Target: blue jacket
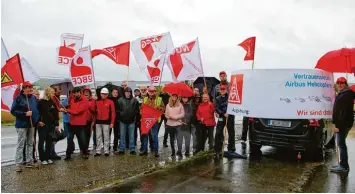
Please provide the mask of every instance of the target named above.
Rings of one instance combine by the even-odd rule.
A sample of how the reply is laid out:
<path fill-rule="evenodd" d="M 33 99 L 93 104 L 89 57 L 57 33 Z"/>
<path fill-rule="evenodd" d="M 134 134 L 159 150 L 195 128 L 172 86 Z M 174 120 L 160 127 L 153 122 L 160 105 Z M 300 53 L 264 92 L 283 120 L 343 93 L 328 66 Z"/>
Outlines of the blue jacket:
<path fill-rule="evenodd" d="M 69 123 L 70 121 L 70 114 L 66 113 L 63 113 L 62 111 L 62 119 L 64 123 Z M 61 102 L 62 105 L 66 107 L 69 105 L 68 100 L 69 99 L 63 99 Z"/>
<path fill-rule="evenodd" d="M 11 114 L 16 117 L 16 122 L 15 127 L 18 128 L 30 128 L 31 126 L 30 117 L 26 117 L 26 113 L 28 110 L 28 105 L 26 97 L 23 93 L 23 91 L 21 91 L 21 93 L 15 98 L 11 107 Z M 32 121 L 33 127 L 36 127 L 39 120 L 39 116 L 38 105 L 37 101 L 34 95 L 29 95 L 28 98 L 29 105 L 30 109 L 32 112 Z"/>
<path fill-rule="evenodd" d="M 228 94 L 224 95 L 226 96 L 218 96 L 215 100 L 216 112 L 218 113 L 219 117 L 224 117 L 225 113 L 227 112 L 228 100 Z"/>

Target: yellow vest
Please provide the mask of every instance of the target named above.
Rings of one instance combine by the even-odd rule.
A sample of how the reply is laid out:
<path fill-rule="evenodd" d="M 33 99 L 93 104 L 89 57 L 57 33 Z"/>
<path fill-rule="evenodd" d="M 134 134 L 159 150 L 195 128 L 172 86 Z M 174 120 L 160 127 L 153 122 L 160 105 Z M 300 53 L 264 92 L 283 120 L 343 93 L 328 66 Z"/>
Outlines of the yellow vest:
<path fill-rule="evenodd" d="M 155 103 L 154 103 L 156 107 L 157 107 L 161 106 L 162 102 L 162 98 L 160 97 L 156 97 L 155 99 Z M 145 97 L 143 100 L 143 102 L 145 105 L 148 100 L 148 97 Z M 159 117 L 158 122 L 162 121 L 161 120 L 161 117 Z"/>

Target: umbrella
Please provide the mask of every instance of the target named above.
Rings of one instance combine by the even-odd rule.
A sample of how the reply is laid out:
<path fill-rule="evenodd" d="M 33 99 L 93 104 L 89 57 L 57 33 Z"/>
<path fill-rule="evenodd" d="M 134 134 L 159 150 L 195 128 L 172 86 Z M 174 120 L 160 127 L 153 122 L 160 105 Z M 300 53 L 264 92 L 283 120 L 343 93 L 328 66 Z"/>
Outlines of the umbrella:
<path fill-rule="evenodd" d="M 220 82 L 217 78 L 213 77 L 205 77 L 208 90 L 210 95 L 214 93 L 214 87 L 220 83 Z M 204 86 L 204 78 L 202 77 L 198 77 L 194 82 L 194 86 L 195 88 L 199 88 L 199 89 L 201 93 Z"/>
<path fill-rule="evenodd" d="M 355 48 L 342 48 L 342 49 L 331 51 L 327 53 L 320 58 L 317 63 L 316 68 L 331 72 L 343 73 L 347 73 L 354 72 L 355 68 Z"/>
<path fill-rule="evenodd" d="M 187 85 L 184 83 L 170 83 L 166 85 L 165 85 L 163 89 L 163 91 L 171 94 L 175 94 L 182 97 L 192 97 L 194 94 L 193 90 Z"/>

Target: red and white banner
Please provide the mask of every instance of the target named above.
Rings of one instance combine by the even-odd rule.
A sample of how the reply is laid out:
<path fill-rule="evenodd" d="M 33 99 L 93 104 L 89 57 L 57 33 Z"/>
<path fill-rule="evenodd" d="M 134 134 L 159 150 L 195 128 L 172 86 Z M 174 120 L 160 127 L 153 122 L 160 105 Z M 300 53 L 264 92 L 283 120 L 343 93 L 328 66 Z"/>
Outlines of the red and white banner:
<path fill-rule="evenodd" d="M 150 85 L 155 86 L 159 86 L 161 80 L 163 68 L 164 68 L 164 61 L 166 57 L 166 54 L 162 54 L 162 55 L 155 59 L 150 62 L 147 66 L 145 70 L 147 77 L 150 83 Z"/>
<path fill-rule="evenodd" d="M 251 37 L 247 39 L 242 42 L 243 43 L 237 44 L 240 46 L 247 52 L 244 58 L 245 61 L 252 60 L 254 60 L 255 48 L 256 37 Z"/>
<path fill-rule="evenodd" d="M 90 46 L 89 46 L 81 48 L 74 57 L 70 66 L 70 73 L 71 81 L 74 87 L 87 85 L 94 84 L 94 72 L 92 63 L 91 52 Z"/>
<path fill-rule="evenodd" d="M 101 54 L 105 55 L 117 64 L 120 65 L 129 66 L 130 52 L 130 42 L 126 42 L 115 46 L 109 47 L 102 49 L 96 49 L 92 51 L 92 58 L 93 58 Z"/>
<path fill-rule="evenodd" d="M 171 36 L 169 32 L 168 32 L 161 34 L 147 37 L 143 37 L 133 41 L 131 41 L 131 49 L 137 63 L 140 69 L 142 70 L 146 69 L 148 63 L 165 53 L 168 52 L 172 51 L 174 47 L 173 44 Z"/>
<path fill-rule="evenodd" d="M 141 134 L 148 134 L 149 130 L 156 124 L 158 120 L 161 116 L 163 113 L 156 109 L 148 105 L 144 104 L 143 103 L 141 108 L 142 112 L 141 127 Z"/>
<path fill-rule="evenodd" d="M 71 61 L 74 56 L 78 50 L 82 48 L 82 47 L 84 36 L 83 34 L 75 34 L 65 33 L 61 35 L 61 45 L 57 50 L 58 57 L 57 58 L 57 63 L 60 65 L 65 65 L 69 66 L 71 63 Z"/>
<path fill-rule="evenodd" d="M 180 81 L 191 80 L 201 76 L 203 76 L 203 71 L 202 62 L 200 56 L 200 51 L 198 39 L 195 39 L 195 40 L 174 49 L 172 53 L 169 56 L 169 65 L 171 65 L 171 67 L 175 81 Z"/>

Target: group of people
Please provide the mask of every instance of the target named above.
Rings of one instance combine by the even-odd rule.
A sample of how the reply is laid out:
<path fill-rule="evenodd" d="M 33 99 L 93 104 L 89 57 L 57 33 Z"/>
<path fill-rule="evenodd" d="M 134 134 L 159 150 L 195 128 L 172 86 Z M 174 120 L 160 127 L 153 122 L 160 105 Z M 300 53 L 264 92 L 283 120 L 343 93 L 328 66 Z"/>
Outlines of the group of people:
<path fill-rule="evenodd" d="M 65 160 L 71 160 L 75 147 L 74 136 L 76 136 L 82 159 L 87 159 L 90 155 L 89 147 L 92 136 L 94 156 L 109 156 L 112 150 L 115 154 L 122 155 L 128 150 L 131 155 L 136 155 L 137 138 L 140 136 L 140 156 L 148 156 L 148 143 L 150 151 L 155 157 L 159 157 L 159 143 L 158 134 L 164 121 L 165 129 L 163 147 L 168 147 L 168 138 L 170 137 L 171 156 L 189 156 L 204 150 L 207 139 L 209 150 L 214 150 L 220 155 L 224 138 L 223 130 L 226 124 L 228 129 L 228 151 L 235 151 L 234 116 L 227 114 L 228 92 L 229 85 L 225 72 L 220 73 L 221 83 L 214 88 L 213 94 L 208 94 L 208 89 L 204 88 L 202 93 L 195 87 L 194 97 L 181 97 L 176 94 L 158 93 L 155 87 L 141 86 L 133 91 L 124 81 L 121 85 L 122 90 L 113 88 L 111 92 L 106 88 L 101 88 L 97 96 L 92 95 L 90 87 L 74 87 L 69 93 L 68 97 L 60 101 L 61 87 L 57 85 L 45 88 L 43 98 L 39 99 L 39 93 L 33 90 L 32 84 L 28 82 L 23 83 L 21 92 L 15 98 L 10 111 L 16 118 L 16 128 L 18 135 L 18 143 L 16 153 L 16 161 L 17 167 L 16 171 L 21 172 L 24 166 L 29 168 L 34 167 L 40 163 L 43 165 L 52 164 L 53 160 L 61 159 L 55 152 L 53 138 L 56 132 L 60 132 L 59 124 L 60 118 L 58 114 L 62 114 L 63 127 L 66 135 L 67 145 Z M 146 104 L 164 113 L 155 125 L 149 130 L 148 134 L 141 134 L 141 104 Z M 38 131 L 38 146 L 39 162 L 35 156 L 37 135 Z M 112 131 L 114 138 L 112 147 L 109 143 Z M 177 151 L 174 145 L 177 141 Z M 219 119 L 216 124 L 216 115 Z M 192 153 L 190 147 L 192 141 Z M 183 141 L 185 146 L 183 151 Z"/>

